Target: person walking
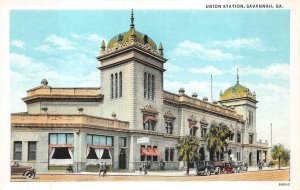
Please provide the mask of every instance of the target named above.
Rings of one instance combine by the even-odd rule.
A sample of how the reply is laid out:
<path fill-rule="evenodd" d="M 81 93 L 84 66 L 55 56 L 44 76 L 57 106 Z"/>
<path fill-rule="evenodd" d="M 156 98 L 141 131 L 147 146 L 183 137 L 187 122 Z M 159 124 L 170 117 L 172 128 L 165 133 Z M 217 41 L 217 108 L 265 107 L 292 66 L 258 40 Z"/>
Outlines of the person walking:
<path fill-rule="evenodd" d="M 102 177 L 104 177 L 105 176 L 107 171 L 107 167 L 106 162 L 101 162 L 100 166 L 99 177 L 101 177 L 101 173 L 103 172 Z"/>
<path fill-rule="evenodd" d="M 164 170 L 165 168 L 165 163 L 162 158 L 160 161 L 160 166 L 161 170 Z"/>
<path fill-rule="evenodd" d="M 148 167 L 146 163 L 144 163 L 143 166 L 144 171 L 144 175 L 147 175 L 147 169 Z"/>

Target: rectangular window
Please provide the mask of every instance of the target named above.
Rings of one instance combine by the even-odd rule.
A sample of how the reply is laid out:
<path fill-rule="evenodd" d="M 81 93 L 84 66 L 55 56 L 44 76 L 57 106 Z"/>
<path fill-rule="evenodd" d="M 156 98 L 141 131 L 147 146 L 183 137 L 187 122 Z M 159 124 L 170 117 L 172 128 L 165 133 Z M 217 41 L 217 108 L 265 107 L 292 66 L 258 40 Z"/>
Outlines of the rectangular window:
<path fill-rule="evenodd" d="M 173 134 L 173 122 L 171 121 L 166 121 L 165 125 L 166 129 L 166 133 L 169 134 Z"/>
<path fill-rule="evenodd" d="M 204 138 L 207 131 L 207 128 L 205 127 L 201 127 L 201 137 Z"/>
<path fill-rule="evenodd" d="M 249 144 L 253 144 L 253 135 L 249 135 Z"/>
<path fill-rule="evenodd" d="M 114 77 L 112 73 L 111 75 L 111 99 L 115 98 L 114 97 Z"/>
<path fill-rule="evenodd" d="M 126 147 L 127 146 L 126 143 L 127 145 L 126 141 L 126 137 L 119 137 L 119 147 Z"/>
<path fill-rule="evenodd" d="M 92 135 L 87 135 L 87 144 L 93 144 L 93 142 L 92 139 L 93 141 Z"/>
<path fill-rule="evenodd" d="M 169 161 L 169 148 L 165 148 L 165 161 Z"/>
<path fill-rule="evenodd" d="M 73 144 L 74 140 L 73 134 L 71 133 L 53 133 L 49 134 L 49 139 L 50 137 L 49 143 L 52 144 Z"/>
<path fill-rule="evenodd" d="M 28 142 L 28 161 L 35 160 L 36 160 L 36 142 Z"/>
<path fill-rule="evenodd" d="M 13 159 L 16 160 L 22 160 L 22 142 L 20 141 L 15 141 L 14 144 L 14 152 Z"/>
<path fill-rule="evenodd" d="M 241 143 L 241 134 L 239 133 L 237 133 L 237 142 L 240 143 Z"/>
<path fill-rule="evenodd" d="M 106 137 L 106 145 L 108 146 L 112 146 L 113 145 L 112 138 L 113 137 Z"/>
<path fill-rule="evenodd" d="M 145 155 L 141 155 L 141 156 L 140 160 L 143 161 L 145 161 Z M 141 145 L 141 148 L 145 148 L 145 145 Z"/>
<path fill-rule="evenodd" d="M 174 161 L 174 152 L 175 152 L 174 148 L 171 148 L 170 151 L 170 161 Z"/>
<path fill-rule="evenodd" d="M 98 145 L 109 146 L 113 146 L 113 137 L 109 136 L 105 136 L 97 135 L 88 134 L 87 137 L 87 144 L 92 145 Z"/>
<path fill-rule="evenodd" d="M 230 133 L 230 139 L 228 140 L 233 141 L 234 139 L 234 133 Z"/>

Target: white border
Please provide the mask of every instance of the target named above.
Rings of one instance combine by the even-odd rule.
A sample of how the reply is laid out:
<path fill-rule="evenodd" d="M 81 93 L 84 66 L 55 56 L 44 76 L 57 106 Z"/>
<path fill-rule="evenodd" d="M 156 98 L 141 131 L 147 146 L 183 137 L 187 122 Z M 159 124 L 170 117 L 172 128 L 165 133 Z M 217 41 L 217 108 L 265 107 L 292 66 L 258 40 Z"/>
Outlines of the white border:
<path fill-rule="evenodd" d="M 105 188 L 110 189 L 122 189 L 126 188 L 135 189 L 146 189 L 161 188 L 166 189 L 170 188 L 175 189 L 234 189 L 300 189 L 300 179 L 299 175 L 300 167 L 300 161 L 299 157 L 300 145 L 299 139 L 300 135 L 300 116 L 300 90 L 299 85 L 300 77 L 299 73 L 300 69 L 299 67 L 300 45 L 299 41 L 300 25 L 299 2 L 296 0 L 273 0 L 213 0 L 168 0 L 136 0 L 132 1 L 126 0 L 113 0 L 109 1 L 101 0 L 87 0 L 83 1 L 77 0 L 28 0 L 24 1 L 20 0 L 0 0 L 0 76 L 1 80 L 0 85 L 1 92 L 0 105 L 0 153 L 1 157 L 0 162 L 0 190 L 5 189 L 20 189 L 24 190 L 41 189 L 84 189 L 88 188 L 93 189 Z M 204 8 L 206 4 L 241 4 L 239 3 L 248 4 L 246 3 L 257 4 L 262 3 L 264 4 L 269 3 L 274 4 L 281 3 L 285 9 L 291 9 L 291 19 L 291 40 L 290 51 L 291 55 L 290 64 L 291 68 L 290 99 L 291 152 L 291 186 L 287 187 L 279 186 L 277 182 L 223 182 L 219 181 L 207 182 L 114 182 L 93 182 L 77 183 L 69 182 L 57 183 L 53 182 L 49 183 L 11 183 L 9 172 L 10 163 L 9 161 L 10 129 L 9 96 L 10 98 L 9 65 L 9 11 L 18 9 L 43 10 L 51 9 L 64 10 L 70 9 L 75 10 L 121 9 L 125 10 L 136 9 L 184 9 L 188 10 L 197 9 L 213 10 Z M 248 9 L 239 9 L 242 10 L 250 10 Z"/>

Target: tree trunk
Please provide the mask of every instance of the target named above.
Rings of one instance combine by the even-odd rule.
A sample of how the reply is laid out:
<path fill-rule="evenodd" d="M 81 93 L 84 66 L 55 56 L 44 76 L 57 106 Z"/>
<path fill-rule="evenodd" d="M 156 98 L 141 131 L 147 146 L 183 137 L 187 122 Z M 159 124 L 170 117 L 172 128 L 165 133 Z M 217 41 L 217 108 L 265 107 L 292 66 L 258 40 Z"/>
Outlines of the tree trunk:
<path fill-rule="evenodd" d="M 189 161 L 187 161 L 187 166 L 186 175 L 189 175 Z"/>
<path fill-rule="evenodd" d="M 281 157 L 279 157 L 279 166 L 278 164 L 280 170 L 281 166 Z"/>
<path fill-rule="evenodd" d="M 189 164 L 190 160 L 189 162 L 189 156 L 187 156 L 187 166 L 186 175 L 189 175 Z"/>

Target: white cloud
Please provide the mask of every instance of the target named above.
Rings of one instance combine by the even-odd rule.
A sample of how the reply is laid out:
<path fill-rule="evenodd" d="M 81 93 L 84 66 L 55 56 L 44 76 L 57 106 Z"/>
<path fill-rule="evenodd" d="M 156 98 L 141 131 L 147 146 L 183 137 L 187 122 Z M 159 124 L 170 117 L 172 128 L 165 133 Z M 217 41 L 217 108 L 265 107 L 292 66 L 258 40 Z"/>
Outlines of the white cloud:
<path fill-rule="evenodd" d="M 52 47 L 48 45 L 42 45 L 35 48 L 35 50 L 45 53 L 50 54 L 51 54 L 55 52 L 55 49 Z"/>
<path fill-rule="evenodd" d="M 75 33 L 71 34 L 71 37 L 75 39 L 80 39 L 87 40 L 93 42 L 99 43 L 103 40 L 105 40 L 105 38 L 101 37 L 97 34 L 80 34 Z"/>
<path fill-rule="evenodd" d="M 281 79 L 288 80 L 289 78 L 289 65 L 284 63 L 282 64 L 276 63 L 267 66 L 263 68 L 259 68 L 250 66 L 245 67 L 240 69 L 242 75 L 258 75 L 262 77 L 263 78 L 271 79 L 272 78 L 277 79 Z M 236 69 L 234 68 L 233 68 L 234 70 Z"/>
<path fill-rule="evenodd" d="M 178 45 L 174 51 L 175 55 L 184 56 L 195 56 L 201 59 L 211 61 L 230 61 L 238 59 L 242 58 L 238 55 L 234 55 L 230 53 L 226 53 L 222 51 L 219 49 L 210 49 L 206 48 L 202 45 L 198 43 L 190 42 L 192 41 L 185 41 L 178 44 Z"/>
<path fill-rule="evenodd" d="M 11 40 L 11 45 L 15 47 L 24 49 L 25 45 L 25 42 L 24 42 L 20 40 L 13 40 L 12 42 Z"/>
<path fill-rule="evenodd" d="M 212 44 L 212 46 L 217 47 L 236 48 L 256 48 L 261 47 L 261 39 L 257 38 L 240 38 L 238 39 L 222 41 L 214 41 Z"/>
<path fill-rule="evenodd" d="M 193 68 L 189 69 L 189 72 L 193 73 L 202 74 L 207 74 L 218 75 L 222 75 L 224 72 L 221 70 L 220 70 L 217 68 L 211 65 L 206 65 L 205 67 L 199 68 Z"/>
<path fill-rule="evenodd" d="M 58 36 L 54 34 L 51 34 L 53 35 L 47 37 L 46 41 L 50 43 L 54 46 L 61 50 L 71 50 L 75 49 L 74 44 L 75 46 L 75 43 L 66 38 Z"/>

